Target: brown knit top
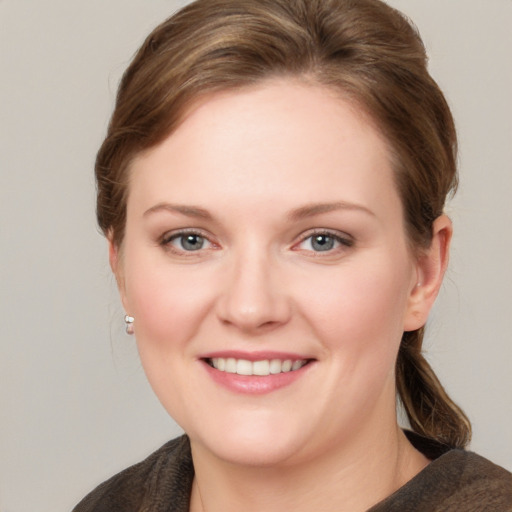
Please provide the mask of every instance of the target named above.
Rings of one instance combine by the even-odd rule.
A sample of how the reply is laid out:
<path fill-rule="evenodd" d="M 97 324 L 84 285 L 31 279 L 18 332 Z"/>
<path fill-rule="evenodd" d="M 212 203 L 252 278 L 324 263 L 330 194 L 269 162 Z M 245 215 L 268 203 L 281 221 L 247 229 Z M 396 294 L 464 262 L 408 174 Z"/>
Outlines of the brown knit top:
<path fill-rule="evenodd" d="M 406 431 L 412 444 L 433 462 L 402 487 L 383 501 L 371 508 L 369 512 L 512 512 L 512 474 L 475 453 L 449 448 Z M 73 512 L 188 512 L 194 471 L 188 437 L 182 436 L 167 443 L 143 461 L 122 471 L 99 486 L 88 495 L 74 508 Z"/>

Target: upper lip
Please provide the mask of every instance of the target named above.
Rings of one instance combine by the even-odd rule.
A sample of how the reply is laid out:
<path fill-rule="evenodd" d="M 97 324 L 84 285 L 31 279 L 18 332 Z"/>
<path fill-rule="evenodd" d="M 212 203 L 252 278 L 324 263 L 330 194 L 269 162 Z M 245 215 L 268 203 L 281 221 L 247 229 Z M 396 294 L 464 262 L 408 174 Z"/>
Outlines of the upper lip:
<path fill-rule="evenodd" d="M 221 351 L 210 352 L 202 355 L 201 354 L 200 359 L 227 358 L 241 359 L 250 361 L 269 360 L 276 359 L 284 361 L 289 360 L 295 361 L 300 360 L 315 359 L 308 355 L 287 352 L 273 351 L 256 351 L 252 352 L 233 350 L 225 350 Z"/>

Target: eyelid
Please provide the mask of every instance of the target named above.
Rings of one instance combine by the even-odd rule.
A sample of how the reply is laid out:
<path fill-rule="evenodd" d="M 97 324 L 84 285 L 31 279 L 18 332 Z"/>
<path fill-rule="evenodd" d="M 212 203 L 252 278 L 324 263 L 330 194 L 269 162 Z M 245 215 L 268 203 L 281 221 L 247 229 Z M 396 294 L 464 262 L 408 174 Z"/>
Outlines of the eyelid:
<path fill-rule="evenodd" d="M 209 235 L 199 228 L 180 228 L 173 230 L 167 231 L 159 237 L 159 242 L 165 243 L 172 239 L 177 237 L 191 234 L 200 236 L 205 238 L 209 240 Z"/>
<path fill-rule="evenodd" d="M 192 256 L 210 250 L 220 248 L 219 244 L 214 241 L 211 235 L 200 228 L 187 227 L 168 231 L 158 238 L 158 245 L 163 246 L 167 250 L 182 255 Z M 355 242 L 354 237 L 345 232 L 333 229 L 325 228 L 314 228 L 301 234 L 297 241 L 292 244 L 292 250 L 301 250 L 299 246 L 310 238 L 316 235 L 324 235 L 333 238 L 342 246 L 342 250 L 353 246 Z M 169 243 L 182 236 L 190 235 L 190 234 L 199 236 L 205 239 L 209 243 L 210 247 L 200 249 L 196 251 L 188 251 L 177 248 Z M 325 255 L 331 254 L 340 249 L 339 247 L 325 252 Z M 321 256 L 321 251 L 314 251 L 303 249 L 308 252 L 314 252 Z"/>
<path fill-rule="evenodd" d="M 343 248 L 348 248 L 353 246 L 355 242 L 354 237 L 345 232 L 333 229 L 323 228 L 315 228 L 313 229 L 301 234 L 299 240 L 295 243 L 293 245 L 292 249 L 300 250 L 299 245 L 303 243 L 310 238 L 314 236 L 323 235 L 333 238 L 343 246 Z M 329 251 L 325 251 L 326 255 L 331 254 L 337 249 L 334 249 Z M 321 251 L 316 252 L 320 255 Z"/>
<path fill-rule="evenodd" d="M 219 247 L 219 245 L 213 241 L 211 235 L 199 228 L 183 228 L 165 232 L 158 240 L 159 245 L 172 252 L 190 256 L 194 255 L 194 253 L 201 253 L 210 249 Z M 187 235 L 197 235 L 206 240 L 210 245 L 210 247 L 200 249 L 196 251 L 190 251 L 180 250 L 171 244 L 172 241 L 182 236 L 186 236 Z"/>

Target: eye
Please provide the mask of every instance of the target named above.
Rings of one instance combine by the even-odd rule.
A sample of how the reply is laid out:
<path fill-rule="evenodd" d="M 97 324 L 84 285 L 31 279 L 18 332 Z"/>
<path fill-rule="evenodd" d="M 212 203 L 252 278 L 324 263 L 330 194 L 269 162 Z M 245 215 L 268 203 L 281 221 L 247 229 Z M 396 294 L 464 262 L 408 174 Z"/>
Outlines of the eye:
<path fill-rule="evenodd" d="M 317 234 L 319 235 L 314 235 L 308 238 L 308 243 L 314 251 L 328 251 L 333 249 L 336 245 L 336 240 L 331 236 L 324 234 Z"/>
<path fill-rule="evenodd" d="M 199 251 L 203 249 L 207 249 L 212 247 L 212 243 L 207 238 L 201 234 L 196 232 L 178 232 L 165 236 L 162 240 L 161 244 L 176 252 L 192 252 Z"/>
<path fill-rule="evenodd" d="M 349 238 L 345 236 L 345 237 L 335 233 L 321 231 L 323 232 L 316 232 L 306 237 L 299 243 L 297 247 L 302 250 L 317 252 L 329 252 L 345 247 L 349 247 L 353 245 L 353 241 Z"/>
<path fill-rule="evenodd" d="M 177 242 L 181 248 L 187 251 L 195 251 L 199 250 L 203 248 L 207 242 L 204 237 L 197 234 L 186 234 L 184 235 L 180 235 L 172 241 Z"/>

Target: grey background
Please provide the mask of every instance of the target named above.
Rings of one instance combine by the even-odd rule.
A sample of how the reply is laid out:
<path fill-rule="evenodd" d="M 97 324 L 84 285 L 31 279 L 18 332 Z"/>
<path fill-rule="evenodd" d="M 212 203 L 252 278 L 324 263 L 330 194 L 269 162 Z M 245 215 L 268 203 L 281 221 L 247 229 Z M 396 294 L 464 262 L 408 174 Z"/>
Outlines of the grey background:
<path fill-rule="evenodd" d="M 51 512 L 68 510 L 92 487 L 115 472 L 140 459 L 179 431 L 151 393 L 138 361 L 133 339 L 123 335 L 122 312 L 108 266 L 106 245 L 94 224 L 93 159 L 105 132 L 119 76 L 148 31 L 184 2 L 160 0 L 0 0 L 0 291 L 0 511 L 5 512 Z M 456 232 L 449 274 L 430 322 L 427 351 L 446 388 L 468 413 L 474 424 L 473 449 L 512 470 L 512 375 L 512 342 L 509 325 L 512 314 L 512 199 L 512 0 L 393 0 L 389 3 L 404 10 L 418 25 L 431 54 L 431 70 L 446 93 L 458 123 L 461 146 L 460 166 L 462 186 L 457 197 L 448 207 Z"/>

